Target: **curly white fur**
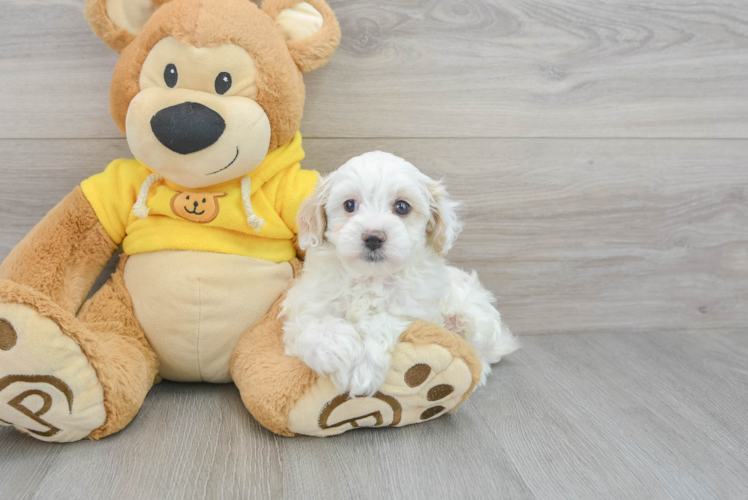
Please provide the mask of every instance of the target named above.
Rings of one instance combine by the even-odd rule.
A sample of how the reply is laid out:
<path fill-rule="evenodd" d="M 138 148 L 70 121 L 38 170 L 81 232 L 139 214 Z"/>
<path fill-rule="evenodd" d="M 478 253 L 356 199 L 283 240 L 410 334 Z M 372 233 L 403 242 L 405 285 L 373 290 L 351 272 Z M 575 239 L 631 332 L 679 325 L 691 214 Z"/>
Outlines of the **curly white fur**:
<path fill-rule="evenodd" d="M 491 370 L 491 365 L 518 348 L 518 341 L 502 323 L 499 312 L 493 307 L 494 298 L 480 283 L 475 272 L 468 274 L 456 268 L 447 266 L 443 256 L 451 247 L 460 231 L 455 202 L 451 201 L 442 184 L 427 177 L 406 161 L 393 155 L 376 151 L 354 158 L 323 180 L 310 198 L 303 203 L 298 218 L 300 246 L 307 248 L 304 272 L 287 296 L 281 316 L 285 317 L 284 334 L 286 353 L 299 358 L 322 376 L 329 375 L 337 387 L 354 395 L 372 395 L 380 388 L 389 367 L 390 353 L 401 333 L 416 319 L 437 323 L 464 337 L 476 351 L 483 365 L 482 386 Z M 385 239 L 379 248 L 371 249 L 363 238 L 374 231 Z M 395 212 L 395 204 L 404 200 L 411 208 L 406 216 Z M 349 213 L 344 207 L 347 200 L 354 200 L 355 210 Z"/>

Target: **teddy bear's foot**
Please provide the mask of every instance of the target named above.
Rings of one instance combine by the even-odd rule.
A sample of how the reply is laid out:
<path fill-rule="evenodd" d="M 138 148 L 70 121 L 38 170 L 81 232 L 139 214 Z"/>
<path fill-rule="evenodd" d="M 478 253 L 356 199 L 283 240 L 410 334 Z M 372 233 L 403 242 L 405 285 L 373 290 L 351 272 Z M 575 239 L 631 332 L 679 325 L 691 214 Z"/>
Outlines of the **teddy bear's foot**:
<path fill-rule="evenodd" d="M 104 423 L 106 417 L 103 389 L 94 369 L 81 349 L 70 334 L 64 332 L 53 320 L 43 316 L 32 306 L 14 303 L 0 303 L 0 424 L 10 425 L 40 440 L 58 442 L 68 442 L 83 439 Z"/>
<path fill-rule="evenodd" d="M 402 426 L 427 421 L 453 410 L 469 396 L 480 376 L 481 366 L 471 348 L 455 335 L 432 324 L 416 322 L 403 336 L 393 352 L 390 369 L 380 390 L 372 397 L 350 397 L 347 393 L 341 394 L 328 378 L 320 378 L 289 412 L 288 428 L 292 433 L 315 436 L 328 436 L 342 433 L 355 428 L 368 427 Z"/>
<path fill-rule="evenodd" d="M 231 364 L 232 377 L 248 410 L 261 424 L 274 433 L 286 436 L 304 435 L 328 436 L 363 427 L 401 426 L 427 421 L 454 410 L 471 394 L 481 377 L 482 366 L 474 350 L 466 341 L 450 331 L 431 323 L 416 321 L 402 334 L 393 352 L 390 369 L 380 390 L 372 397 L 352 397 L 337 390 L 329 378 L 321 377 L 299 359 L 285 354 L 283 339 L 282 321 L 279 317 L 285 297 L 281 297 L 260 322 L 248 331 L 235 348 Z"/>

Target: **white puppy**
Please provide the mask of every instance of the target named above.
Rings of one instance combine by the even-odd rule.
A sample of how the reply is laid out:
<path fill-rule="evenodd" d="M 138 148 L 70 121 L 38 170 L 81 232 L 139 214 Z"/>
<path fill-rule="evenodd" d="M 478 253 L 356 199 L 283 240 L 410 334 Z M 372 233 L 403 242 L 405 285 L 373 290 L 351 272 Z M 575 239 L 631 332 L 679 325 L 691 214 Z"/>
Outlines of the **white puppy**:
<path fill-rule="evenodd" d="M 284 336 L 286 354 L 299 358 L 320 375 L 329 375 L 338 389 L 350 391 L 351 395 L 373 395 L 380 387 L 389 368 L 390 352 L 410 323 L 418 319 L 442 325 L 465 338 L 476 351 L 483 366 L 481 386 L 491 371 L 491 365 L 518 348 L 517 340 L 502 323 L 499 312 L 492 306 L 494 298 L 479 282 L 477 276 L 446 265 L 444 258 L 461 229 L 456 214 L 457 203 L 450 200 L 442 184 L 429 178 L 408 162 L 391 154 L 377 151 L 354 158 L 321 181 L 313 195 L 302 204 L 298 217 L 299 245 L 307 251 L 303 274 L 288 293 L 281 316 L 285 317 Z"/>

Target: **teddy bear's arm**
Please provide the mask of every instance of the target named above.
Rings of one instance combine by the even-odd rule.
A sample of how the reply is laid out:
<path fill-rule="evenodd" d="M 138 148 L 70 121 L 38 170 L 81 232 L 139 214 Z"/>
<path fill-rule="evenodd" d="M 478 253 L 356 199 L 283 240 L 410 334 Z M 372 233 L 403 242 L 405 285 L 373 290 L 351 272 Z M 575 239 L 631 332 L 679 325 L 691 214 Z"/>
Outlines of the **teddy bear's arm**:
<path fill-rule="evenodd" d="M 117 248 L 102 226 L 80 187 L 76 188 L 48 213 L 10 253 L 0 266 L 0 280 L 9 280 L 28 287 L 43 294 L 72 314 L 76 314 L 97 278 Z"/>

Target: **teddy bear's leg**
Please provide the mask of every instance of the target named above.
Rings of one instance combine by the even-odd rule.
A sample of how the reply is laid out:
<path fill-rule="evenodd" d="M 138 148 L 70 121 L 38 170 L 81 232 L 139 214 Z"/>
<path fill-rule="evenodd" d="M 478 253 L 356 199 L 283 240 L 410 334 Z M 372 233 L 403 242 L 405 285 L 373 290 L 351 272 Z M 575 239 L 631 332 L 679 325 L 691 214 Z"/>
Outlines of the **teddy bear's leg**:
<path fill-rule="evenodd" d="M 11 253 L 0 267 L 0 424 L 13 425 L 36 438 L 47 441 L 73 441 L 88 437 L 96 439 L 116 431 L 129 421 L 137 410 L 153 380 L 156 362 L 135 322 L 127 293 L 122 284 L 122 264 L 110 281 L 81 311 L 79 319 L 75 316 L 92 285 L 116 247 L 98 222 L 93 210 L 77 188 L 43 219 Z"/>
<path fill-rule="evenodd" d="M 25 286 L 8 281 L 0 281 L 0 413 L 0 423 L 12 425 L 36 438 L 47 441 L 68 442 L 86 438 L 99 439 L 118 431 L 128 424 L 137 413 L 157 374 L 157 360 L 132 312 L 132 303 L 124 286 L 123 269 L 127 257 L 123 257 L 116 271 L 103 288 L 83 306 L 77 319 L 43 295 Z"/>
<path fill-rule="evenodd" d="M 425 421 L 454 410 L 468 397 L 480 379 L 481 364 L 472 348 L 463 339 L 443 328 L 426 322 L 414 322 L 402 336 L 393 353 L 391 367 L 379 392 L 372 397 L 351 397 L 338 391 L 330 380 L 319 376 L 298 359 L 284 355 L 282 321 L 277 319 L 282 298 L 271 310 L 266 317 L 245 335 L 237 346 L 232 359 L 232 375 L 247 408 L 260 423 L 273 432 L 286 436 L 302 435 L 323 436 L 338 434 L 354 428 L 373 426 L 401 426 Z"/>
<path fill-rule="evenodd" d="M 106 422 L 86 437 L 96 440 L 119 431 L 127 425 L 137 414 L 158 373 L 158 359 L 145 337 L 144 331 L 134 314 L 132 300 L 125 286 L 124 271 L 128 256 L 122 255 L 116 271 L 99 291 L 83 305 L 77 319 L 96 336 L 94 364 L 104 392 L 104 404 L 106 411 Z"/>
<path fill-rule="evenodd" d="M 243 402 L 252 415 L 264 426 L 275 433 L 288 436 L 294 435 L 287 427 L 288 414 L 295 404 L 318 380 L 319 376 L 299 359 L 284 355 L 282 324 L 278 317 L 285 294 L 282 295 L 264 317 L 242 337 L 234 350 L 231 360 L 231 373 L 233 381 L 239 389 Z M 301 263 L 297 260 L 293 260 L 294 278 L 301 272 Z"/>

